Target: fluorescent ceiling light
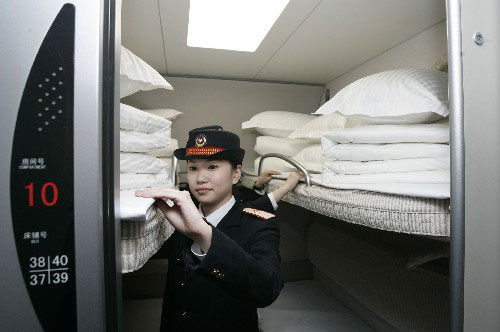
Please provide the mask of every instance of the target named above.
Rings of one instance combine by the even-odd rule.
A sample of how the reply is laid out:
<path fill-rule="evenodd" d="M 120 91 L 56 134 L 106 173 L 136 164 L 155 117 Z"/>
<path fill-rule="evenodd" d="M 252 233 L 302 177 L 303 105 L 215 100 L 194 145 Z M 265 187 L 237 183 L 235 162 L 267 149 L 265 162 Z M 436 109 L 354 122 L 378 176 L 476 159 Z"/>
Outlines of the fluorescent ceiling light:
<path fill-rule="evenodd" d="M 190 5 L 187 46 L 194 47 L 221 49 L 240 51 L 254 52 L 258 47 L 290 0 L 190 0 Z"/>

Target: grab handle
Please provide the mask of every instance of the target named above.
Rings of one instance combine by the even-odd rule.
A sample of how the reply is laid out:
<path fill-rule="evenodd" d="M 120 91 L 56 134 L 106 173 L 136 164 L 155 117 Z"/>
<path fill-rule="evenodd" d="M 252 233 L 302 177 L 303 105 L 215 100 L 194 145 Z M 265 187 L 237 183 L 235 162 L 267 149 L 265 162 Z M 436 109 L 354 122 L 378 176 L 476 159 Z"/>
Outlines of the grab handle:
<path fill-rule="evenodd" d="M 171 167 L 171 178 L 175 188 L 178 188 L 179 184 L 179 176 L 178 163 L 178 159 L 174 156 L 172 156 Z"/>
<path fill-rule="evenodd" d="M 278 158 L 283 160 L 289 163 L 299 170 L 303 173 L 305 177 L 305 181 L 307 186 L 311 186 L 311 177 L 309 173 L 305 168 L 305 167 L 296 161 L 289 157 L 281 154 L 275 153 L 270 153 L 262 156 L 259 163 L 257 175 L 258 177 L 261 173 L 262 167 L 264 159 L 272 157 Z"/>

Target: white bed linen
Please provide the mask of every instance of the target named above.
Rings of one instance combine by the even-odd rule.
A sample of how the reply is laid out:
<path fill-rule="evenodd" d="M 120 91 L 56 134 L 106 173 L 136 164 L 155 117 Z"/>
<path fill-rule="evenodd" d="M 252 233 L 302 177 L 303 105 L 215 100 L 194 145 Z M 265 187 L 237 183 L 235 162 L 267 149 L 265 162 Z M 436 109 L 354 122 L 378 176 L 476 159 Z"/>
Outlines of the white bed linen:
<path fill-rule="evenodd" d="M 322 184 L 363 184 L 386 183 L 450 183 L 450 171 L 446 170 L 423 171 L 417 172 L 386 173 L 352 175 L 338 174 L 332 173 L 325 165 L 322 175 Z"/>
<path fill-rule="evenodd" d="M 168 171 L 169 164 L 167 164 L 163 161 L 158 158 L 146 154 L 140 153 L 120 152 L 120 173 L 158 173 L 164 171 Z"/>
<path fill-rule="evenodd" d="M 384 144 L 340 144 L 330 141 L 327 137 L 323 137 L 321 143 L 323 155 L 328 158 L 338 160 L 364 161 L 377 160 L 387 160 L 404 159 L 417 158 L 450 157 L 450 150 L 448 144 L 420 143 L 406 143 Z"/>
<path fill-rule="evenodd" d="M 371 144 L 384 143 L 449 143 L 449 124 L 432 123 L 432 124 L 396 125 L 372 125 L 346 129 L 326 134 L 323 136 L 333 142 L 340 143 L 367 143 Z"/>
<path fill-rule="evenodd" d="M 330 172 L 341 174 L 362 174 L 385 173 L 394 173 L 413 172 L 439 170 L 450 170 L 450 159 L 445 157 L 441 157 L 439 158 L 426 158 L 404 159 L 393 160 L 373 161 L 326 161 L 323 166 L 325 168 Z"/>
<path fill-rule="evenodd" d="M 311 174 L 312 184 L 328 188 L 340 189 L 361 190 L 384 193 L 406 196 L 428 198 L 444 199 L 450 197 L 450 183 L 342 183 L 330 183 L 327 181 L 323 181 L 322 174 Z M 283 173 L 281 174 L 272 178 L 285 179 L 288 177 L 289 173 Z M 252 174 L 250 171 L 248 174 Z M 303 179 L 301 182 L 305 182 Z"/>
<path fill-rule="evenodd" d="M 120 190 L 120 218 L 123 220 L 144 221 L 149 220 L 154 212 L 153 205 L 155 200 L 152 198 L 135 197 L 135 193 L 136 189 L 129 190 Z"/>
<path fill-rule="evenodd" d="M 171 127 L 166 127 L 159 131 L 152 133 L 146 133 L 131 131 L 124 130 L 120 130 L 120 151 L 125 152 L 148 152 L 161 149 L 165 147 L 170 143 L 171 135 Z"/>
<path fill-rule="evenodd" d="M 148 187 L 171 187 L 172 185 L 167 173 L 165 171 L 164 173 L 150 174 L 124 173 L 120 173 L 120 190 L 133 189 L 138 189 Z"/>

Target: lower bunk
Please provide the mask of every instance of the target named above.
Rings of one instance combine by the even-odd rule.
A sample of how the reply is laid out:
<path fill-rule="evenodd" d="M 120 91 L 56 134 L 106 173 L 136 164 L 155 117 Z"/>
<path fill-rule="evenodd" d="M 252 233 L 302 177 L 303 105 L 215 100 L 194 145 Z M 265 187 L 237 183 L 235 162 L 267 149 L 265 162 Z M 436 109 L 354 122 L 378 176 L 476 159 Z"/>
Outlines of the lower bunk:
<path fill-rule="evenodd" d="M 353 190 L 325 190 L 299 184 L 295 191 L 289 194 L 280 202 L 277 217 L 281 230 L 280 250 L 285 286 L 279 298 L 270 307 L 259 309 L 261 331 L 329 331 L 333 329 L 345 331 L 448 331 L 448 319 L 449 201 L 406 197 Z M 149 226 L 131 223 L 122 226 L 123 266 L 132 271 L 147 262 L 141 269 L 123 275 L 123 293 L 126 310 L 138 310 L 133 303 L 153 303 L 156 307 L 154 324 L 159 324 L 159 316 L 167 269 L 167 263 L 160 247 L 173 230 L 160 214 Z M 267 187 L 271 191 L 280 186 L 280 180 L 272 180 Z M 251 187 L 253 178 L 246 176 L 243 181 L 244 187 Z"/>

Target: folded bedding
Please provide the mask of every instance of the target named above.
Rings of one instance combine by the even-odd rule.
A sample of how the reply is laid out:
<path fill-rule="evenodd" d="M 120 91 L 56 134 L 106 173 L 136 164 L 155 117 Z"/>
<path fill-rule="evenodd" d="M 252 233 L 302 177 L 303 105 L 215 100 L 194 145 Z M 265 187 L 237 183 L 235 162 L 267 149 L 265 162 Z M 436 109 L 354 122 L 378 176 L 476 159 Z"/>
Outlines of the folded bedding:
<path fill-rule="evenodd" d="M 450 180 L 450 170 L 444 170 L 423 171 L 413 172 L 389 173 L 364 174 L 350 175 L 333 173 L 325 163 L 322 175 L 322 184 L 351 184 L 398 183 L 417 183 L 421 184 L 432 183 L 444 183 L 449 184 Z"/>
<path fill-rule="evenodd" d="M 322 183 L 323 187 L 339 189 L 360 190 L 368 191 L 391 194 L 406 196 L 428 198 L 443 199 L 450 198 L 450 187 L 449 183 L 381 183 L 368 183 L 358 184 L 354 183 L 346 184 L 336 184 Z"/>
<path fill-rule="evenodd" d="M 141 153 L 120 152 L 120 173 L 159 173 L 163 171 L 168 170 L 169 164 L 167 164 L 163 161 L 158 158 Z"/>
<path fill-rule="evenodd" d="M 443 183 L 416 183 L 412 182 L 406 183 L 402 182 L 384 183 L 339 183 L 331 182 L 324 178 L 322 174 L 311 174 L 311 180 L 313 185 L 320 186 L 325 188 L 354 190 L 360 190 L 376 192 L 405 196 L 440 199 L 445 199 L 450 197 L 450 184 L 445 182 Z M 280 175 L 272 177 L 275 178 L 284 180 L 288 177 L 289 173 L 283 173 Z M 248 172 L 246 173 L 254 176 L 254 173 Z"/>
<path fill-rule="evenodd" d="M 408 159 L 413 158 L 421 158 L 450 157 L 450 150 L 448 144 L 418 143 L 373 144 L 341 144 L 330 141 L 328 138 L 324 137 L 321 142 L 322 152 L 324 156 L 330 159 L 341 160 L 359 161 L 382 160 Z"/>
<path fill-rule="evenodd" d="M 120 218 L 123 220 L 144 221 L 149 220 L 154 212 L 154 199 L 150 198 L 136 197 L 135 194 L 136 189 L 132 189 L 128 190 L 120 190 Z"/>
<path fill-rule="evenodd" d="M 332 132 L 324 135 L 324 137 L 332 142 L 339 143 L 367 143 L 371 144 L 386 143 L 449 143 L 449 124 L 433 123 L 431 124 L 394 125 L 371 125 L 345 129 L 340 131 Z"/>
<path fill-rule="evenodd" d="M 393 160 L 371 161 L 344 161 L 340 160 L 334 161 L 328 161 L 324 163 L 324 169 L 326 169 L 330 172 L 340 174 L 362 174 L 385 173 L 396 173 L 413 172 L 439 170 L 450 170 L 450 159 L 446 157 L 440 157 L 438 158 L 425 158 L 403 159 Z"/>
<path fill-rule="evenodd" d="M 145 133 L 133 131 L 124 130 L 120 130 L 120 151 L 125 152 L 148 152 L 161 149 L 165 147 L 170 143 L 171 135 L 171 130 L 170 126 L 162 129 L 156 132 L 152 133 Z"/>
<path fill-rule="evenodd" d="M 148 187 L 170 187 L 173 185 L 168 177 L 167 171 L 162 173 L 152 174 L 125 173 L 120 173 L 120 190 L 133 189 L 138 189 Z"/>

